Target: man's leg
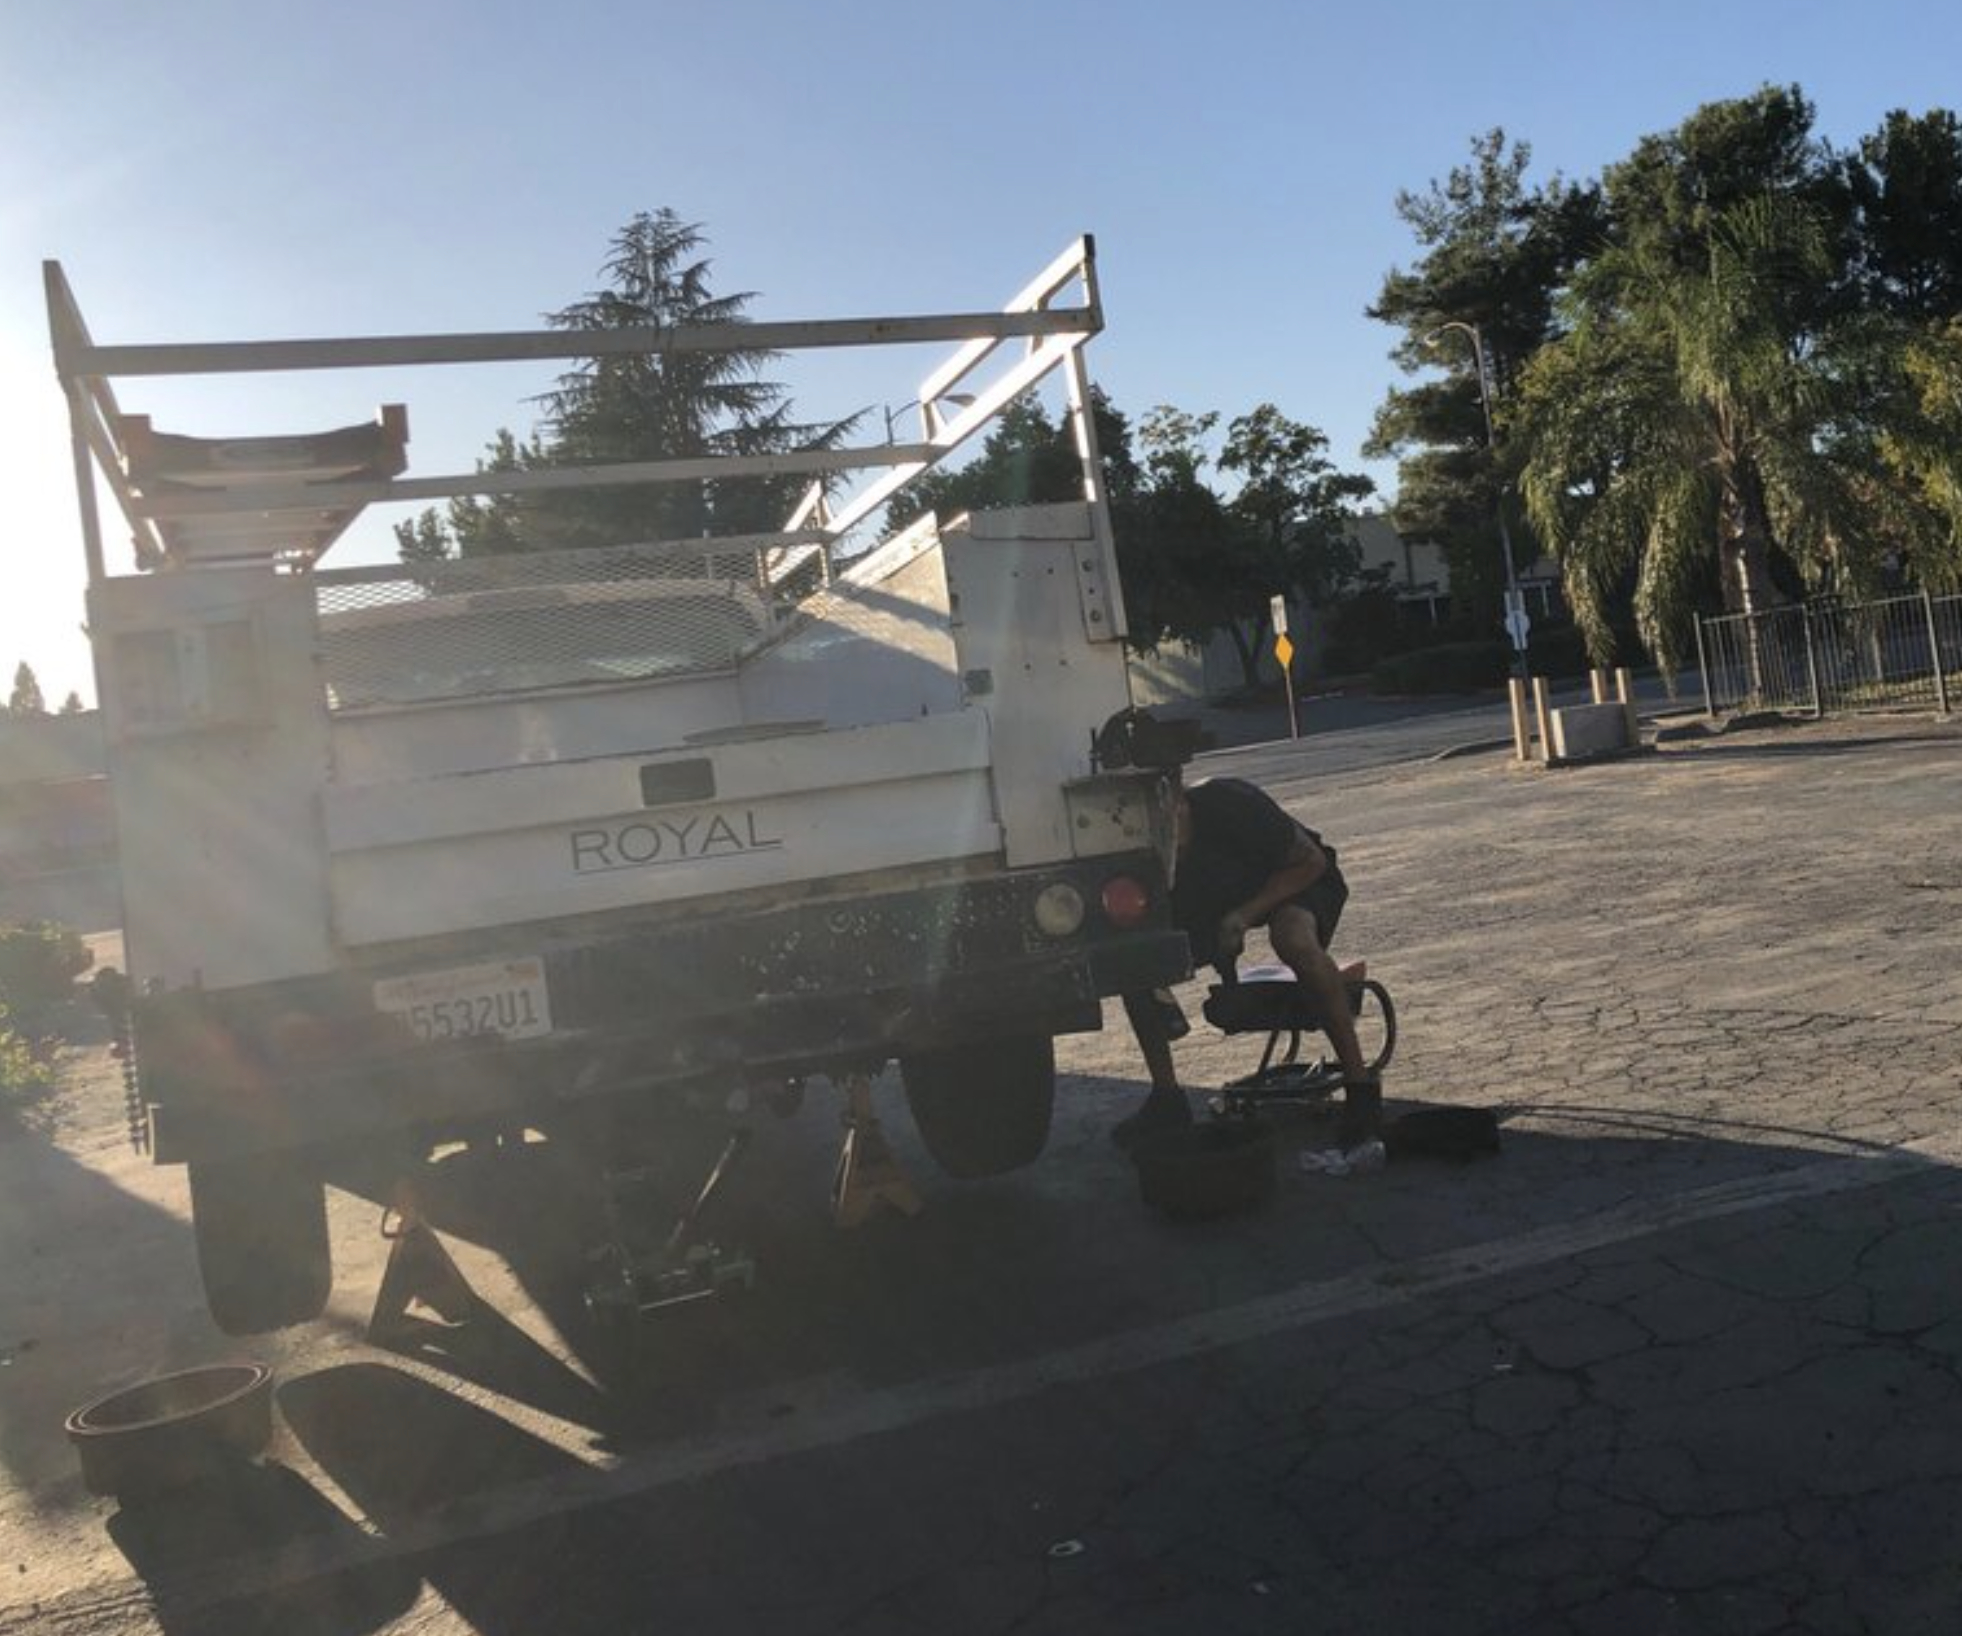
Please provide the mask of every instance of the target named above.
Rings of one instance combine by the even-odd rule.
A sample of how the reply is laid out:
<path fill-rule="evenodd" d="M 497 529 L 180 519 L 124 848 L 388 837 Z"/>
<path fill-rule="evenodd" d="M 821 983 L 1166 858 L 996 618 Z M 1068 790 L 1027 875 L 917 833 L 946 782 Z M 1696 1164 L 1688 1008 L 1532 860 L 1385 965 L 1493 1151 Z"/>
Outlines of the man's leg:
<path fill-rule="evenodd" d="M 1362 1054 L 1341 972 L 1324 947 L 1314 915 L 1297 903 L 1278 906 L 1268 920 L 1268 933 L 1276 955 L 1291 968 L 1313 1003 L 1344 1072 L 1345 1098 L 1342 1139 L 1351 1144 L 1376 1136 L 1380 1118 L 1381 1094 L 1379 1077 L 1369 1069 Z"/>
<path fill-rule="evenodd" d="M 1122 1001 L 1149 1074 L 1151 1089 L 1141 1106 L 1112 1130 L 1113 1139 L 1123 1145 L 1155 1130 L 1181 1127 L 1191 1122 L 1191 1113 L 1184 1093 L 1178 1084 L 1166 1018 L 1150 992 L 1125 993 Z"/>
<path fill-rule="evenodd" d="M 1323 947 L 1314 915 L 1296 903 L 1279 905 L 1268 921 L 1268 933 L 1276 955 L 1293 970 L 1320 1015 L 1345 1075 L 1357 1079 L 1367 1073 L 1340 970 Z"/>

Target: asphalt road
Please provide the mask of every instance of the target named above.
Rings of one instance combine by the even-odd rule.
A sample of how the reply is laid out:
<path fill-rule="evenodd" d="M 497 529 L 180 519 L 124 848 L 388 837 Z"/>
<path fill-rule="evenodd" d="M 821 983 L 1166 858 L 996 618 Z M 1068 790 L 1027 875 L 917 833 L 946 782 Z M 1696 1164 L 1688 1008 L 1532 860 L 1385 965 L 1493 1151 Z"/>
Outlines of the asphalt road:
<path fill-rule="evenodd" d="M 741 1305 L 686 1309 L 651 1337 L 648 1381 L 601 1382 L 515 1236 L 559 1207 L 534 1154 L 454 1167 L 453 1245 L 486 1306 L 461 1329 L 420 1328 L 390 1351 L 360 1339 L 381 1256 L 371 1208 L 339 1201 L 340 1292 L 327 1321 L 260 1347 L 281 1375 L 274 1460 L 248 1479 L 150 1508 L 83 1494 L 57 1427 L 77 1396 L 153 1369 L 235 1353 L 201 1319 L 178 1181 L 120 1152 L 108 1064 L 84 1051 L 69 1092 L 0 1141 L 0 1452 L 1 1632 L 1175 1632 L 1951 1632 L 1962 1598 L 1962 1175 L 1962 857 L 1952 824 L 1962 778 L 1954 730 L 1895 723 L 1736 733 L 1610 764 L 1546 773 L 1494 754 L 1416 761 L 1331 730 L 1308 765 L 1273 747 L 1208 758 L 1209 768 L 1268 778 L 1339 845 L 1356 892 L 1338 952 L 1368 955 L 1404 1013 L 1391 1106 L 1456 1102 L 1501 1113 L 1503 1152 L 1465 1164 L 1410 1160 L 1345 1180 L 1303 1169 L 1326 1124 L 1285 1121 L 1280 1190 L 1264 1212 L 1197 1227 L 1151 1213 L 1104 1132 L 1141 1089 L 1122 1025 L 1067 1042 L 1055 1137 L 1036 1167 L 986 1184 L 940 1180 L 910 1138 L 895 1085 L 879 1101 L 926 1210 L 845 1234 L 822 1225 L 836 1108 L 821 1096 L 760 1136 L 716 1230 L 757 1254 L 760 1287 Z M 1212 1086 L 1252 1065 L 1255 1043 L 1200 1029 L 1179 1048 L 1187 1083 Z"/>
<path fill-rule="evenodd" d="M 1196 759 L 1194 776 L 1224 770 L 1266 784 L 1325 777 L 1463 753 L 1500 749 L 1509 754 L 1512 737 L 1510 707 L 1504 694 L 1389 697 L 1340 691 L 1307 694 L 1300 699 L 1291 725 L 1284 703 L 1229 707 L 1215 706 L 1163 713 L 1195 716 L 1220 746 Z M 1681 678 L 1673 695 L 1658 676 L 1637 677 L 1634 688 L 1638 714 L 1646 724 L 1700 710 L 1700 698 L 1693 701 Z M 1548 700 L 1553 708 L 1587 701 L 1591 696 L 1584 682 L 1550 687 Z"/>

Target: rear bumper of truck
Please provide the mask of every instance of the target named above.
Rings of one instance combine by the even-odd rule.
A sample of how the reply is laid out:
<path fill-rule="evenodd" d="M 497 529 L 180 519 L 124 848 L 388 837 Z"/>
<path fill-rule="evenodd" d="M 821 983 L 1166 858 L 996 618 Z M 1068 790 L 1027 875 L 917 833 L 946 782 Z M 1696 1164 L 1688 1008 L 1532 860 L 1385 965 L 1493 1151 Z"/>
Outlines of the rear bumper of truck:
<path fill-rule="evenodd" d="M 1062 1034 L 1099 1028 L 1103 997 L 1181 979 L 1190 969 L 1185 936 L 1173 929 L 1157 860 L 1139 854 L 779 907 L 718 920 L 619 925 L 575 935 L 540 926 L 529 957 L 542 968 L 550 1029 L 520 1039 L 470 1029 L 469 1019 L 441 1006 L 408 1017 L 377 1006 L 377 986 L 430 967 L 484 960 L 481 946 L 418 950 L 414 968 L 382 967 L 221 992 L 183 991 L 138 1000 L 134 1019 L 138 1069 L 159 1162 L 199 1161 L 255 1151 L 356 1142 L 392 1133 L 427 1142 L 488 1122 L 550 1126 L 599 1098 L 685 1087 L 773 1083 L 814 1073 L 873 1068 L 907 1052 L 1018 1033 Z M 1043 931 L 1036 902 L 1057 887 L 1084 903 L 1083 926 L 1063 936 Z M 1117 879 L 1142 887 L 1143 912 L 1134 919 L 1106 889 Z M 1128 923 L 1113 922 L 1107 898 Z"/>

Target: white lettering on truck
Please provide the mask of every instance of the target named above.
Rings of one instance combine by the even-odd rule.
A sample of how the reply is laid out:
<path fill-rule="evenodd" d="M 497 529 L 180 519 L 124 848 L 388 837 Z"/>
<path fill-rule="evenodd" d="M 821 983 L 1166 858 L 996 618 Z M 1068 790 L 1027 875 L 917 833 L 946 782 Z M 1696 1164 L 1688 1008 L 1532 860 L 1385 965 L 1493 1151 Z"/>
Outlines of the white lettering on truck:
<path fill-rule="evenodd" d="M 737 813 L 711 812 L 683 818 L 644 819 L 574 830 L 569 834 L 573 872 L 579 874 L 678 864 L 780 849 L 784 841 L 760 832 L 757 814 L 750 808 Z"/>

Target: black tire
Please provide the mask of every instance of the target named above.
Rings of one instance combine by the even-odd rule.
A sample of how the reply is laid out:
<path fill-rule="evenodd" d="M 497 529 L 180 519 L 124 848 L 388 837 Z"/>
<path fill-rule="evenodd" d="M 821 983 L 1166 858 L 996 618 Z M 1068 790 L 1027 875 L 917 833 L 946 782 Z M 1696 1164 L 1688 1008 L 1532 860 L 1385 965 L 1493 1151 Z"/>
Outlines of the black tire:
<path fill-rule="evenodd" d="M 1055 1085 L 1054 1041 L 1046 1035 L 1027 1035 L 981 1044 L 902 1055 L 900 1066 L 908 1103 L 924 1147 L 943 1171 L 955 1179 L 976 1179 L 1003 1174 L 1032 1164 L 1046 1146 L 1053 1116 Z"/>
<path fill-rule="evenodd" d="M 1356 1015 L 1359 1035 L 1363 1036 L 1365 1055 L 1373 1042 L 1376 1047 L 1375 1055 L 1367 1062 L 1371 1070 L 1379 1072 L 1388 1065 L 1394 1053 L 1397 1041 L 1397 1015 L 1394 1003 L 1387 988 L 1376 979 L 1366 979 L 1361 986 L 1364 999 L 1374 999 L 1374 1021 L 1367 1015 L 1371 1007 L 1359 1002 Z"/>
<path fill-rule="evenodd" d="M 197 1255 L 208 1308 L 219 1328 L 229 1335 L 258 1334 L 307 1322 L 322 1313 L 331 1290 L 332 1267 L 324 1185 L 317 1174 L 283 1155 L 190 1165 L 190 1184 Z"/>
<path fill-rule="evenodd" d="M 1369 1067 L 1378 1073 L 1389 1066 L 1389 1059 L 1397 1054 L 1397 1002 L 1389 997 L 1389 990 L 1369 976 L 1356 1003 L 1356 1033 L 1362 1042 L 1362 1050 L 1369 1059 Z M 1369 1055 L 1370 1046 L 1375 1046 L 1375 1055 Z M 1376 1000 L 1372 1007 L 1368 1000 Z"/>

